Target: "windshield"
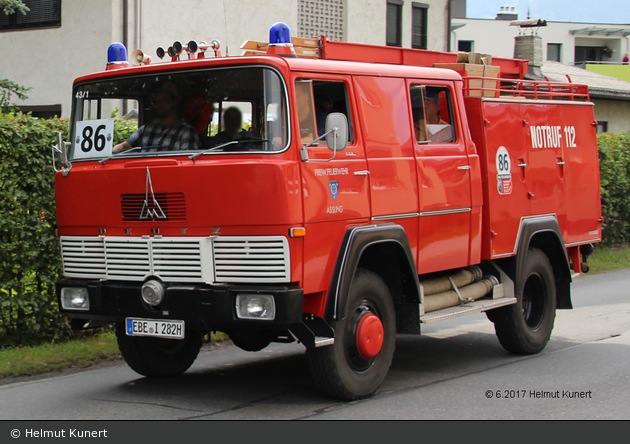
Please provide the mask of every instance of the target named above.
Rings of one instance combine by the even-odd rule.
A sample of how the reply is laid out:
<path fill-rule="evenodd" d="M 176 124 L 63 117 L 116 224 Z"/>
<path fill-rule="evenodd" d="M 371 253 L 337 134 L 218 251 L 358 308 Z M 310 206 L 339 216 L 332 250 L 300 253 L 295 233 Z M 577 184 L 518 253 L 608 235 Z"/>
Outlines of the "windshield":
<path fill-rule="evenodd" d="M 234 68 L 212 69 L 172 73 L 155 74 L 80 84 L 75 87 L 70 157 L 74 161 L 129 156 L 157 156 L 195 153 L 199 155 L 234 153 L 270 153 L 284 150 L 288 142 L 284 86 L 278 74 L 269 68 L 259 67 Z"/>

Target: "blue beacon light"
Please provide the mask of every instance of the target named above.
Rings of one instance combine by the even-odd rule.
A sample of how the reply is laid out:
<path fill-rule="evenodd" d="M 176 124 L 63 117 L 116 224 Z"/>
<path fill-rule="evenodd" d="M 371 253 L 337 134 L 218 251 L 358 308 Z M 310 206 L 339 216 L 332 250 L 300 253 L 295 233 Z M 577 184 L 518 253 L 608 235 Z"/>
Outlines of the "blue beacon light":
<path fill-rule="evenodd" d="M 297 57 L 293 47 L 290 28 L 286 23 L 280 22 L 276 22 L 270 29 L 268 50 L 266 54 L 273 55 L 277 55 L 287 57 Z"/>
<path fill-rule="evenodd" d="M 108 51 L 108 55 L 107 70 L 118 69 L 129 65 L 127 55 L 127 50 L 125 46 L 121 43 L 114 43 L 109 46 Z"/>

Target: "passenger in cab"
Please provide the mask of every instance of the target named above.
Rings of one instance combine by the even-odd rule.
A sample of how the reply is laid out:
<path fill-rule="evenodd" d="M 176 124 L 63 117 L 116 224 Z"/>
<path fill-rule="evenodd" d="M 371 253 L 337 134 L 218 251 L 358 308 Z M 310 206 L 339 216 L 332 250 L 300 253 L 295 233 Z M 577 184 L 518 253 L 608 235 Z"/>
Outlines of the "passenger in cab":
<path fill-rule="evenodd" d="M 200 148 L 200 141 L 197 131 L 180 116 L 180 102 L 181 98 L 176 85 L 172 82 L 166 82 L 152 95 L 153 105 L 153 110 L 155 114 L 155 120 L 141 127 L 125 141 L 112 147 L 114 153 L 128 150 L 134 147 L 142 147 L 144 151 L 162 151 L 195 150 Z"/>
<path fill-rule="evenodd" d="M 425 97 L 425 107 L 428 138 L 431 143 L 449 143 L 453 142 L 453 130 L 451 125 L 440 117 L 440 99 L 437 92 L 427 90 Z"/>
<path fill-rule="evenodd" d="M 216 145 L 233 141 L 253 138 L 253 134 L 247 131 L 242 128 L 242 114 L 239 108 L 235 107 L 228 107 L 223 114 L 223 130 L 216 135 L 212 140 L 212 144 Z"/>
<path fill-rule="evenodd" d="M 331 99 L 327 96 L 320 94 L 316 94 L 315 97 L 316 119 L 318 136 L 322 136 L 325 132 L 326 120 L 327 116 L 333 111 L 333 103 Z"/>

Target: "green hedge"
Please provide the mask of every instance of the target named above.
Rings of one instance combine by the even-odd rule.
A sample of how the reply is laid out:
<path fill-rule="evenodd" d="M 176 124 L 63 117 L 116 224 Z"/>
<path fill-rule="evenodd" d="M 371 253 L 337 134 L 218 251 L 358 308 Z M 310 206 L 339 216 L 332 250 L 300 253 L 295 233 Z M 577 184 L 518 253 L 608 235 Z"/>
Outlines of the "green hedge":
<path fill-rule="evenodd" d="M 0 118 L 0 311 L 0 347 L 34 343 L 44 340 L 56 340 L 66 337 L 70 331 L 64 317 L 60 315 L 55 302 L 54 283 L 60 273 L 60 251 L 58 239 L 55 235 L 54 177 L 52 173 L 51 148 L 57 132 L 61 131 L 67 140 L 67 122 L 59 119 L 49 120 L 36 119 L 22 114 L 2 114 Z"/>
<path fill-rule="evenodd" d="M 47 120 L 34 118 L 24 114 L 0 113 L 0 347 L 32 344 L 47 341 L 57 341 L 68 337 L 71 333 L 65 317 L 60 314 L 57 306 L 54 283 L 61 276 L 61 258 L 59 240 L 56 236 L 55 202 L 51 147 L 56 141 L 56 132 L 63 132 L 64 140 L 68 140 L 68 121 L 64 119 Z M 116 120 L 116 143 L 123 140 L 135 129 L 135 122 Z"/>
<path fill-rule="evenodd" d="M 603 242 L 607 246 L 630 243 L 630 133 L 605 133 L 598 135 L 601 189 L 602 213 L 604 220 L 602 228 Z"/>

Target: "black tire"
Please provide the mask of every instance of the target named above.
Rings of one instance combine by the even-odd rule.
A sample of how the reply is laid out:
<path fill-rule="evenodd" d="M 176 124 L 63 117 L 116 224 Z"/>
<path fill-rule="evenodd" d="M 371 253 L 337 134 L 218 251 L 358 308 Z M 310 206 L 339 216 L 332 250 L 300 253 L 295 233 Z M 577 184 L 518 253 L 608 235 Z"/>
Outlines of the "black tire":
<path fill-rule="evenodd" d="M 127 336 L 124 322 L 117 322 L 116 328 L 117 341 L 121 354 L 129 366 L 136 372 L 146 377 L 159 378 L 177 376 L 183 374 L 194 362 L 202 345 L 202 335 L 196 331 L 186 330 L 184 340 Z"/>
<path fill-rule="evenodd" d="M 267 331 L 247 330 L 239 330 L 228 332 L 230 338 L 235 345 L 245 351 L 252 352 L 257 352 L 267 347 L 277 337 L 278 336 Z"/>
<path fill-rule="evenodd" d="M 502 346 L 509 352 L 526 355 L 539 353 L 548 343 L 554 325 L 556 306 L 556 285 L 552 266 L 547 256 L 539 249 L 533 248 L 528 251 L 525 261 L 523 277 L 517 303 L 492 311 L 492 315 L 487 316 L 494 322 L 497 336 Z"/>
<path fill-rule="evenodd" d="M 317 387 L 331 397 L 348 401 L 364 398 L 373 394 L 382 383 L 389 370 L 395 348 L 396 328 L 394 306 L 388 287 L 380 276 L 368 270 L 358 269 L 354 277 L 348 300 L 348 312 L 345 320 L 332 322 L 335 333 L 335 344 L 328 346 L 307 349 L 307 361 Z M 383 343 L 380 352 L 372 359 L 364 359 L 356 350 L 356 329 L 359 316 L 363 316 L 367 313 L 377 315 L 383 326 Z"/>

